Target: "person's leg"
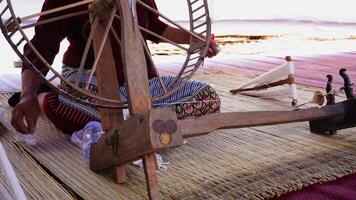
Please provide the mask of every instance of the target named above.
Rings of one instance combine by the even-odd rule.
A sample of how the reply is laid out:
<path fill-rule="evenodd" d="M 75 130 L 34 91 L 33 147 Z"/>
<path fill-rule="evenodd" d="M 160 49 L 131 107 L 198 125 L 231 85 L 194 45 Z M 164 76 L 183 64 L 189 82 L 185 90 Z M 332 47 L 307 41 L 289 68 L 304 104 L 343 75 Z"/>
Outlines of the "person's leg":
<path fill-rule="evenodd" d="M 21 92 L 17 92 L 15 93 L 9 98 L 8 103 L 11 107 L 14 107 L 19 103 L 21 95 Z M 51 88 L 47 86 L 48 85 L 42 83 L 39 88 L 38 90 L 38 94 L 43 93 L 45 93 L 51 91 Z"/>
<path fill-rule="evenodd" d="M 176 112 L 179 119 L 190 117 L 198 117 L 206 114 L 220 112 L 220 99 L 217 93 L 212 87 L 205 83 L 197 81 L 190 81 L 181 88 L 179 90 L 168 97 L 154 102 L 153 107 L 164 107 L 171 106 Z M 99 117 L 86 110 L 94 110 L 93 108 L 77 105 L 77 103 L 72 102 L 69 100 L 65 102 L 59 98 L 60 96 L 54 92 L 39 95 L 39 102 L 42 102 L 42 107 L 44 112 L 51 121 L 61 130 L 66 133 L 72 133 L 81 129 L 90 121 L 99 121 Z M 154 80 L 150 80 L 150 86 L 151 94 L 155 94 L 159 85 Z M 122 100 L 127 99 L 126 88 L 121 86 L 120 91 Z M 172 82 L 173 77 L 163 77 L 163 79 L 167 85 Z M 74 75 L 73 71 L 68 71 L 68 73 Z M 90 87 L 95 89 L 97 87 Z M 63 96 L 62 99 L 66 99 Z"/>
<path fill-rule="evenodd" d="M 174 106 L 175 111 L 176 111 L 178 119 L 182 119 L 190 117 L 197 117 L 208 114 L 220 112 L 221 104 L 219 95 L 216 92 L 211 86 L 207 87 L 183 102 Z"/>
<path fill-rule="evenodd" d="M 100 121 L 97 117 L 77 107 L 65 103 L 61 101 L 58 94 L 54 92 L 39 95 L 39 102 L 42 102 L 42 106 L 43 112 L 50 120 L 56 127 L 65 133 L 70 134 L 83 128 L 88 122 L 93 121 Z"/>
<path fill-rule="evenodd" d="M 38 96 L 38 100 L 43 113 L 51 120 L 54 125 L 65 133 L 71 134 L 75 131 L 82 129 L 88 122 L 93 121 L 99 121 L 98 115 L 96 110 L 88 106 L 81 105 L 66 98 L 60 95 L 53 91 L 47 93 L 42 93 Z M 63 67 L 62 76 L 68 80 L 74 83 L 77 75 L 78 69 L 67 67 Z M 75 92 L 72 88 L 62 83 L 60 87 L 69 94 Z M 79 86 L 86 85 L 84 81 L 88 79 L 86 70 L 82 76 L 82 80 Z M 90 88 L 95 92 L 96 88 L 96 80 L 93 76 L 93 80 Z"/>
<path fill-rule="evenodd" d="M 219 96 L 213 88 L 209 84 L 199 81 L 192 80 L 187 82 L 177 90 L 167 97 L 153 101 L 153 107 L 172 107 L 176 112 L 179 119 L 190 117 L 198 117 L 206 114 L 219 112 L 220 110 L 221 104 Z M 161 94 L 162 90 L 157 78 L 149 80 L 149 85 L 152 96 L 157 96 Z M 172 85 L 176 78 L 170 76 L 163 76 L 162 79 L 165 85 Z"/>

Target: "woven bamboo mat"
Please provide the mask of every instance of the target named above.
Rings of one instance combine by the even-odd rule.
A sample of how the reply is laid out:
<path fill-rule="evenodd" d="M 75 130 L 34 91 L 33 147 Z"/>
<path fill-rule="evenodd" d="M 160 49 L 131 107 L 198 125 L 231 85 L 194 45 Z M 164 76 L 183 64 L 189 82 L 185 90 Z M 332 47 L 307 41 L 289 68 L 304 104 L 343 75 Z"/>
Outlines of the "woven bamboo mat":
<path fill-rule="evenodd" d="M 68 199 L 74 199 L 74 194 L 73 194 L 51 176 L 48 173 L 44 168 L 40 166 L 22 146 L 18 144 L 13 142 L 12 136 L 10 136 L 11 133 L 7 132 L 7 129 L 0 124 L 0 140 L 4 146 L 6 150 L 8 156 L 13 165 L 15 171 L 20 181 L 21 185 L 29 199 L 51 199 L 55 200 Z M 10 185 L 6 180 L 3 170 L 0 170 L 0 187 L 2 187 L 6 190 L 11 194 L 11 190 L 8 186 Z M 14 197 L 13 194 L 10 196 Z"/>
<path fill-rule="evenodd" d="M 189 139 L 187 145 L 164 153 L 163 157 L 171 162 L 168 171 L 159 171 L 160 190 L 165 199 L 265 199 L 291 191 L 296 190 L 313 183 L 329 181 L 356 172 L 356 138 L 355 129 L 341 130 L 337 135 L 329 137 L 311 134 L 308 129 L 308 122 L 284 125 L 218 131 L 213 134 L 197 138 Z M 110 176 L 92 173 L 83 161 L 80 154 L 80 150 L 69 142 L 69 137 L 58 132 L 44 117 L 40 118 L 37 131 L 40 136 L 39 144 L 34 147 L 24 146 L 25 152 L 14 152 L 20 156 L 27 151 L 45 168 L 63 184 L 85 199 L 137 199 L 146 198 L 146 194 L 143 170 L 133 166 L 128 167 L 129 182 L 123 185 L 114 184 Z M 217 73 L 197 76 L 197 79 L 203 80 L 214 85 L 222 98 L 223 112 L 233 111 L 270 110 L 286 110 L 291 109 L 289 100 L 258 99 L 244 96 L 232 96 L 228 94 L 229 89 L 235 88 L 238 84 L 244 78 L 235 74 Z M 5 124 L 10 130 L 4 130 L 2 140 L 6 140 L 8 144 L 12 144 L 11 128 L 5 120 Z M 312 93 L 312 89 L 302 89 L 301 94 L 301 99 L 308 99 Z M 3 94 L 0 98 L 0 102 L 5 102 L 7 96 Z M 34 160 L 22 161 L 23 165 Z M 9 118 L 10 110 L 6 111 L 7 118 Z M 38 167 L 30 165 L 26 168 Z M 20 148 L 17 144 L 14 148 Z M 12 162 L 17 164 L 16 159 Z"/>

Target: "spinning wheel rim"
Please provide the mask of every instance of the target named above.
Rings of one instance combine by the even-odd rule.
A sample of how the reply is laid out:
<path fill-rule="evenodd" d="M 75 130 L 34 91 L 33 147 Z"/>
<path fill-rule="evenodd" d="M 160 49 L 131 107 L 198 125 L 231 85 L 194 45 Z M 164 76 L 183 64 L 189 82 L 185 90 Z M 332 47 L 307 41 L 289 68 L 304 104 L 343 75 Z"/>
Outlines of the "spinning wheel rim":
<path fill-rule="evenodd" d="M 109 108 L 127 108 L 129 103 L 106 98 L 98 95 L 90 94 L 88 90 L 81 88 L 74 84 L 64 77 L 46 61 L 31 42 L 24 30 L 24 28 L 19 21 L 12 4 L 11 0 L 5 0 L 7 1 L 0 0 L 0 7 L 3 2 L 6 2 L 6 5 L 0 16 L 1 18 L 0 27 L 5 38 L 15 52 L 21 59 L 33 71 L 57 93 L 78 103 L 86 105 L 90 105 L 98 107 Z M 161 82 L 161 88 L 165 87 L 169 91 L 165 90 L 158 96 L 152 97 L 153 101 L 167 97 L 176 91 L 188 81 L 192 78 L 203 62 L 210 42 L 211 26 L 207 0 L 187 0 L 189 12 L 190 31 L 190 39 L 189 50 L 187 53 L 184 63 L 179 72 L 175 77 L 175 81 L 167 86 L 163 86 Z M 19 50 L 19 46 L 25 41 L 40 60 L 54 75 L 53 77 L 49 78 L 43 75 L 39 69 Z M 80 93 L 95 100 L 91 102 L 81 99 L 55 86 L 52 81 L 57 78 L 58 78 L 66 84 Z M 194 47 L 193 39 L 197 36 L 204 40 L 204 44 L 200 43 L 201 47 Z M 18 32 L 20 35 L 21 39 L 20 44 L 15 43 L 12 39 L 12 36 Z M 6 12 L 10 12 L 11 17 L 4 24 L 3 17 Z M 7 30 L 9 23 L 13 23 L 14 27 L 12 31 Z M 204 14 L 195 17 L 194 14 L 204 9 Z M 197 30 L 201 30 L 202 27 L 205 28 L 203 32 L 197 34 Z M 91 0 L 87 0 L 82 3 L 90 4 Z M 166 18 L 164 15 L 157 11 L 161 17 Z M 156 67 L 157 75 L 160 80 L 160 75 Z M 140 0 L 136 2 L 143 4 Z M 147 56 L 152 60 L 151 55 Z M 197 9 L 194 5 L 199 5 Z"/>

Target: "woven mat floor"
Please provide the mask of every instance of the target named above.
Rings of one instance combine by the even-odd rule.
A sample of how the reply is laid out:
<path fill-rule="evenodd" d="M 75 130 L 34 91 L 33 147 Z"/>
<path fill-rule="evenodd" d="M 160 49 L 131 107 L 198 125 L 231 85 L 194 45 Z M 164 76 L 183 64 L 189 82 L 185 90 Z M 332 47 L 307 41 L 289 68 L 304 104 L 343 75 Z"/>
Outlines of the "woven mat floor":
<path fill-rule="evenodd" d="M 266 199 L 299 189 L 314 183 L 329 181 L 350 174 L 356 173 L 356 129 L 341 130 L 337 135 L 329 137 L 311 134 L 308 128 L 308 122 L 292 124 L 231 130 L 221 130 L 209 135 L 190 139 L 185 146 L 165 152 L 162 156 L 171 162 L 168 171 L 160 171 L 158 175 L 161 193 L 165 199 Z M 9 122 L 11 110 L 7 107 L 4 125 L 0 131 L 0 139 L 5 145 L 29 199 L 74 199 L 80 197 L 86 199 L 147 199 L 146 194 L 143 170 L 132 165 L 128 166 L 129 181 L 123 185 L 114 184 L 109 174 L 96 174 L 91 172 L 81 156 L 80 149 L 70 143 L 69 136 L 61 133 L 42 115 L 39 121 L 37 131 L 39 135 L 39 145 L 31 147 L 13 142 L 13 130 Z M 259 99 L 240 95 L 232 96 L 228 93 L 229 89 L 235 88 L 244 77 L 235 74 L 217 73 L 201 75 L 195 78 L 213 84 L 222 98 L 222 112 L 239 111 L 266 110 L 290 110 L 290 100 Z M 309 88 L 300 89 L 301 101 L 310 98 L 313 90 Z M 0 98 L 0 102 L 5 106 L 9 95 L 3 94 Z"/>

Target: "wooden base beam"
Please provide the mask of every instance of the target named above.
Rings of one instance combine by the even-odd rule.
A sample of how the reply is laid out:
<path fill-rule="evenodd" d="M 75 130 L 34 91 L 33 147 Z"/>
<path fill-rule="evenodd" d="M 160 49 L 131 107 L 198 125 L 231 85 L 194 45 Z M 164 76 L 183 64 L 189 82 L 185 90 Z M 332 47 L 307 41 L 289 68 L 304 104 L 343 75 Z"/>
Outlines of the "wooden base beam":
<path fill-rule="evenodd" d="M 346 113 L 345 107 L 344 103 L 338 103 L 338 104 L 326 106 L 321 108 L 314 108 L 304 109 L 292 111 L 266 111 L 244 112 L 220 113 L 212 114 L 200 117 L 198 119 L 188 120 L 182 120 L 178 122 L 184 138 L 194 137 L 210 133 L 216 130 L 223 129 L 243 128 L 252 127 L 273 125 L 290 123 L 308 121 L 316 120 L 321 119 L 341 119 L 342 120 Z M 348 111 L 355 112 L 356 111 L 350 110 Z"/>
<path fill-rule="evenodd" d="M 119 165 L 122 165 L 140 158 L 148 154 L 165 150 L 183 145 L 183 138 L 181 134 L 176 115 L 176 113 L 169 108 L 162 109 L 155 109 L 145 114 L 139 114 L 132 116 L 122 124 L 121 128 L 112 130 L 103 135 L 97 143 L 92 145 L 91 150 L 91 159 L 90 166 L 92 170 L 96 171 L 105 169 Z"/>

